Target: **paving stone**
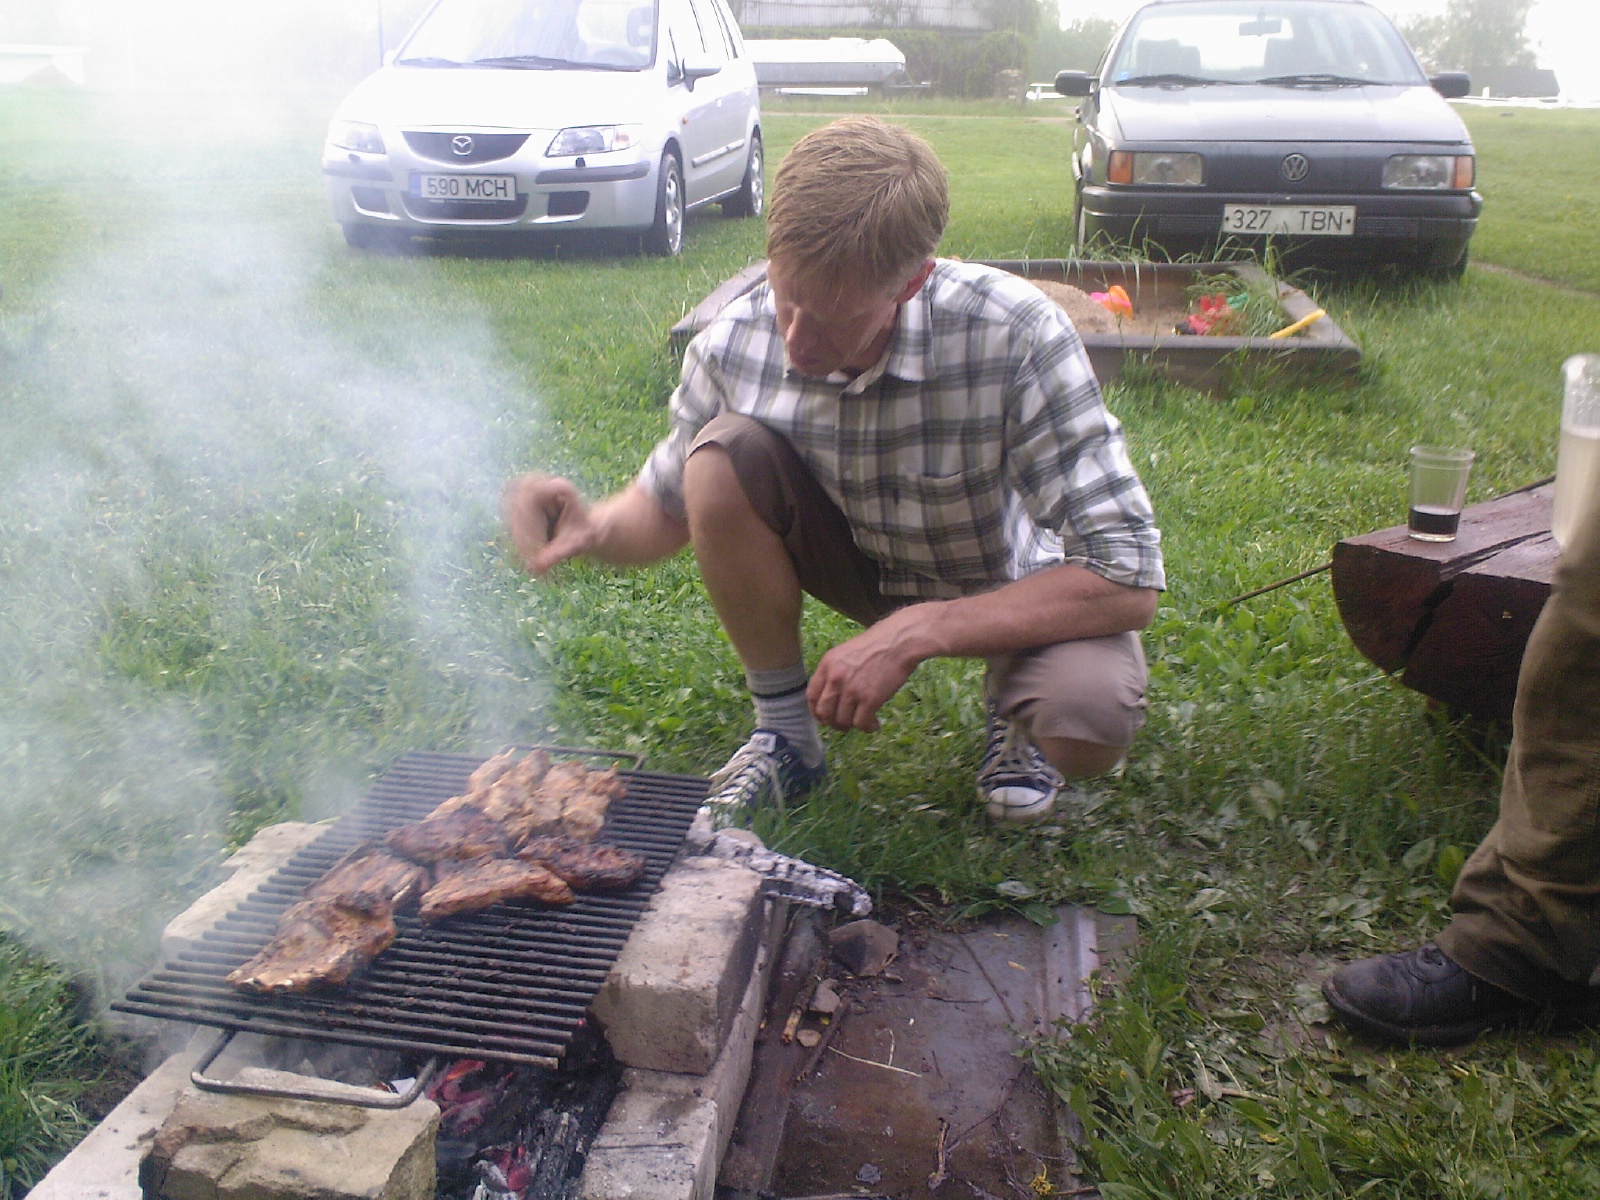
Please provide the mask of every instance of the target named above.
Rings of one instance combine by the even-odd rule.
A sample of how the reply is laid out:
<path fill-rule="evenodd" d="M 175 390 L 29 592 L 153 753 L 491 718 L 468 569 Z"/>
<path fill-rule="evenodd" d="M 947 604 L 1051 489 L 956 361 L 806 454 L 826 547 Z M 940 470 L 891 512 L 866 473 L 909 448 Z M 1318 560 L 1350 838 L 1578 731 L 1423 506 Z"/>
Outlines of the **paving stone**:
<path fill-rule="evenodd" d="M 617 1059 L 627 1066 L 656 1071 L 701 1075 L 712 1069 L 751 976 L 761 932 L 761 878 L 747 868 L 715 859 L 689 856 L 668 873 L 636 925 L 592 1006 Z"/>
<path fill-rule="evenodd" d="M 263 1097 L 220 1094 L 189 1087 L 181 1094 L 171 1115 L 156 1134 L 138 1173 L 145 1196 L 165 1200 L 432 1200 L 436 1187 L 435 1154 L 438 1108 L 423 1098 L 398 1111 Z M 301 1087 L 307 1082 L 297 1075 L 254 1068 L 239 1074 L 239 1081 Z M 321 1086 L 335 1091 L 343 1086 L 324 1082 Z"/>

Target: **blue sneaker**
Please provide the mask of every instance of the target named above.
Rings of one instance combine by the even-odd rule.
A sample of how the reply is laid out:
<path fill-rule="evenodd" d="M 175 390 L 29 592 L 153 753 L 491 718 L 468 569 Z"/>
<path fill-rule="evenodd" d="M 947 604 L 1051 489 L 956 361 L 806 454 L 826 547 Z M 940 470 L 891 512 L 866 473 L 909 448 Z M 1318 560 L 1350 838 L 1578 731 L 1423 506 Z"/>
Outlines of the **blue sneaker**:
<path fill-rule="evenodd" d="M 991 705 L 989 712 L 987 744 L 977 777 L 978 795 L 985 803 L 988 816 L 997 823 L 1032 824 L 1050 815 L 1065 783 L 1064 779 L 1035 746 L 1021 722 L 1000 718 Z"/>
<path fill-rule="evenodd" d="M 803 796 L 821 782 L 827 772 L 826 763 L 808 768 L 783 734 L 759 728 L 711 778 L 712 789 L 706 801 L 715 818 L 728 818 L 740 810 L 756 807 L 769 800 L 781 810 L 786 802 Z"/>

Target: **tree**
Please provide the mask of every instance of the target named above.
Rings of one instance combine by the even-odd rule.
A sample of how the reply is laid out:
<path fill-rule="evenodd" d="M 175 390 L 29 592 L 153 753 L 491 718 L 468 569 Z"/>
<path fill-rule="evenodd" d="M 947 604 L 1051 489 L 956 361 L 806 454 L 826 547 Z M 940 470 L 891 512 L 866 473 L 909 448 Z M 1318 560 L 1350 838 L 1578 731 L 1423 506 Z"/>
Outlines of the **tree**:
<path fill-rule="evenodd" d="M 1403 26 L 1404 35 L 1430 70 L 1466 70 L 1476 79 L 1488 80 L 1506 67 L 1532 67 L 1535 59 L 1526 34 L 1527 17 L 1534 0 L 1449 0 L 1443 16 L 1416 18 Z"/>

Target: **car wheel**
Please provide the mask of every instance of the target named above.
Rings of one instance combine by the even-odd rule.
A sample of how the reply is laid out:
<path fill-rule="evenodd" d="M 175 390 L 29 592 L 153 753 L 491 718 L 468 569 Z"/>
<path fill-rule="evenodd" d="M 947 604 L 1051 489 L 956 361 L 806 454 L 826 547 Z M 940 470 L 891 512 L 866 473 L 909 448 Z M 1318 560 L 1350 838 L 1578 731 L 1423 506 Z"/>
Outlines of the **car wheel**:
<path fill-rule="evenodd" d="M 1087 227 L 1087 217 L 1083 204 L 1081 190 L 1077 190 L 1074 195 L 1073 226 L 1075 233 L 1075 252 L 1080 259 L 1086 255 L 1089 238 Z"/>
<path fill-rule="evenodd" d="M 764 161 L 762 144 L 759 132 L 752 133 L 750 150 L 745 173 L 738 192 L 722 202 L 723 212 L 730 217 L 747 217 L 760 216 L 764 208 Z"/>
<path fill-rule="evenodd" d="M 1469 245 L 1464 244 L 1457 247 L 1454 243 L 1445 243 L 1435 248 L 1425 256 L 1424 270 L 1430 277 L 1446 281 L 1459 280 L 1464 277 L 1469 257 Z"/>
<path fill-rule="evenodd" d="M 669 149 L 663 154 L 659 168 L 655 220 L 643 237 L 644 250 L 652 255 L 672 257 L 679 254 L 682 246 L 684 215 L 684 191 L 681 168 L 674 153 Z"/>

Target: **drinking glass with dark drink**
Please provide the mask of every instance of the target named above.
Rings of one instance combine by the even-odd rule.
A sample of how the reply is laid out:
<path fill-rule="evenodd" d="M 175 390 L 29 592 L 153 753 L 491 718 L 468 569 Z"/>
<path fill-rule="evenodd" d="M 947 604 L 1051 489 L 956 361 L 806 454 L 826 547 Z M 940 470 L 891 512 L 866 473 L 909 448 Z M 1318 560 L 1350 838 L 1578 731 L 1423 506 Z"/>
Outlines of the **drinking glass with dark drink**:
<path fill-rule="evenodd" d="M 1464 503 L 1467 481 L 1474 455 L 1471 450 L 1424 445 L 1410 448 L 1410 505 L 1408 517 L 1408 531 L 1411 537 L 1423 541 L 1448 542 L 1456 537 Z"/>

